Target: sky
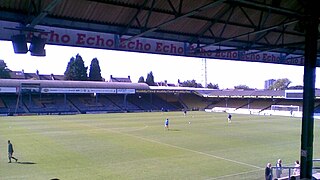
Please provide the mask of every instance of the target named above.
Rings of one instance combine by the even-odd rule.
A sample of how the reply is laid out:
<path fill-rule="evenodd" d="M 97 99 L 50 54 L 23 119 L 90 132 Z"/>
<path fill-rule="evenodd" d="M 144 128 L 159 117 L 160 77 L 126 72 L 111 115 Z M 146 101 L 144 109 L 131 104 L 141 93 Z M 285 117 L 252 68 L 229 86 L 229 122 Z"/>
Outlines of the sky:
<path fill-rule="evenodd" d="M 70 59 L 78 54 L 80 54 L 89 70 L 91 60 L 96 57 L 99 61 L 102 77 L 109 81 L 111 74 L 114 77 L 131 77 L 132 82 L 138 82 L 139 77 L 143 76 L 146 79 L 148 72 L 153 72 L 155 82 L 167 80 L 168 83 L 176 84 L 179 78 L 181 82 L 188 80 L 193 80 L 204 85 L 205 81 L 205 72 L 204 59 L 200 58 L 182 57 L 178 56 L 160 55 L 108 50 L 83 48 L 63 46 L 45 45 L 46 57 L 36 57 L 29 54 L 14 54 L 11 41 L 0 41 L 0 59 L 4 60 L 9 69 L 15 71 L 21 71 L 22 69 L 27 73 L 34 73 L 38 70 L 40 74 L 50 74 L 63 75 Z M 207 83 L 218 84 L 220 89 L 232 89 L 238 85 L 246 85 L 251 88 L 264 89 L 264 80 L 273 79 L 287 78 L 292 82 L 289 86 L 303 85 L 303 67 L 299 66 L 270 64 L 266 63 L 245 62 L 235 61 L 210 59 L 206 59 L 207 65 Z M 316 87 L 320 89 L 320 82 L 316 81 Z M 320 75 L 317 67 L 316 76 Z"/>

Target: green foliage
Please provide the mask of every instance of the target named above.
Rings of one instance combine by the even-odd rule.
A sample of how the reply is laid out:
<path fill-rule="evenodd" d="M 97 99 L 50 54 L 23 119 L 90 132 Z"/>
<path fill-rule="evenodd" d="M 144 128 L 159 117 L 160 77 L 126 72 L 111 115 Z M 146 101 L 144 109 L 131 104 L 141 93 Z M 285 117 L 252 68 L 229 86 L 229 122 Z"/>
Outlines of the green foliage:
<path fill-rule="evenodd" d="M 253 89 L 246 85 L 238 85 L 233 87 L 235 88 L 233 89 L 239 89 L 248 90 Z"/>
<path fill-rule="evenodd" d="M 66 80 L 71 80 L 73 75 L 71 75 L 75 73 L 74 72 L 70 72 L 74 69 L 72 68 L 75 60 L 73 56 L 68 63 L 66 70 L 64 74 L 65 81 Z"/>
<path fill-rule="evenodd" d="M 6 79 L 10 78 L 10 73 L 9 75 L 10 69 L 8 69 L 6 63 L 2 60 L 0 60 L 0 78 L 2 79 Z"/>
<path fill-rule="evenodd" d="M 66 81 L 67 80 L 84 81 L 85 81 L 88 79 L 87 74 L 87 67 L 84 66 L 84 62 L 82 58 L 78 53 L 76 56 L 76 58 L 72 57 L 69 62 L 66 69 L 65 73 L 64 73 Z"/>
<path fill-rule="evenodd" d="M 218 84 L 214 84 L 210 83 L 207 85 L 207 88 L 214 89 L 219 89 L 219 85 Z"/>
<path fill-rule="evenodd" d="M 145 83 L 144 77 L 142 76 L 141 76 L 138 81 L 138 83 Z"/>
<path fill-rule="evenodd" d="M 146 83 L 150 86 L 151 86 L 155 85 L 154 78 L 152 71 L 151 72 L 147 74 Z"/>
<path fill-rule="evenodd" d="M 291 86 L 287 88 L 290 89 L 298 89 L 302 90 L 303 88 L 303 86 L 301 85 L 297 85 L 295 86 Z"/>
<path fill-rule="evenodd" d="M 201 83 L 197 83 L 196 80 L 188 80 L 181 83 L 182 88 L 183 87 L 189 87 L 202 88 L 203 87 Z"/>
<path fill-rule="evenodd" d="M 101 70 L 99 64 L 99 62 L 97 58 L 94 58 L 91 62 L 90 66 L 89 75 L 89 80 L 92 81 L 102 81 Z"/>
<path fill-rule="evenodd" d="M 287 78 L 283 78 L 281 79 L 277 79 L 272 86 L 269 87 L 269 89 L 274 90 L 283 90 L 288 89 L 289 84 L 290 86 L 291 81 Z"/>

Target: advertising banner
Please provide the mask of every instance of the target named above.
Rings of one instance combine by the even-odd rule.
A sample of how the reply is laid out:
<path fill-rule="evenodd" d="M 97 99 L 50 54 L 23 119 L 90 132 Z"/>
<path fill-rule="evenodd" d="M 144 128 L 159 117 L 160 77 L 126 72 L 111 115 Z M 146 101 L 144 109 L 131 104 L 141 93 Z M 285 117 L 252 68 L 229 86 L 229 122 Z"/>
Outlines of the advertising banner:
<path fill-rule="evenodd" d="M 87 93 L 95 93 L 110 94 L 114 94 L 116 93 L 116 89 L 98 89 L 80 88 L 42 88 L 41 91 L 41 93 L 70 93 L 74 94 Z"/>
<path fill-rule="evenodd" d="M 135 89 L 117 89 L 117 94 L 135 94 Z"/>
<path fill-rule="evenodd" d="M 37 36 L 46 39 L 46 43 L 50 44 L 68 46 L 83 47 L 103 49 L 117 50 L 146 53 L 172 55 L 204 58 L 228 60 L 246 61 L 294 65 L 304 65 L 304 57 L 301 55 L 290 55 L 282 53 L 264 52 L 256 51 L 258 50 L 242 51 L 236 50 L 231 47 L 215 46 L 216 45 L 207 46 L 196 44 L 190 44 L 185 42 L 181 42 L 155 39 L 138 37 L 132 39 L 131 36 L 121 36 L 115 34 L 69 29 L 37 25 L 36 28 L 44 30 L 41 32 L 28 32 L 27 36 L 29 40 L 34 36 Z M 0 39 L 5 40 L 11 40 L 11 36 L 19 33 L 19 31 L 13 29 L 18 27 L 19 23 L 4 21 L 0 21 L 0 27 L 1 31 L 0 35 Z"/>
<path fill-rule="evenodd" d="M 16 93 L 17 92 L 17 88 L 15 87 L 0 87 L 0 93 Z"/>

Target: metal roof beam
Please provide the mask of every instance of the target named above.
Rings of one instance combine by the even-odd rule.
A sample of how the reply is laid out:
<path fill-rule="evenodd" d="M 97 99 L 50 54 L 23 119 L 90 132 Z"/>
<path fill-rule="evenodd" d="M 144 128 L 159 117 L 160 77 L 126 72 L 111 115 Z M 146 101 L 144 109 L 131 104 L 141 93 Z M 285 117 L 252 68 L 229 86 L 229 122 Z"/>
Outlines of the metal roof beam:
<path fill-rule="evenodd" d="M 126 27 L 120 34 L 121 35 L 125 34 L 132 24 L 134 20 L 135 20 L 142 10 L 144 6 L 145 6 L 148 1 L 149 0 L 144 0 L 144 1 L 140 7 L 139 10 L 138 8 L 135 14 L 128 23 Z"/>
<path fill-rule="evenodd" d="M 299 18 L 305 17 L 300 13 L 302 12 L 297 12 L 290 9 L 288 9 L 277 7 L 272 6 L 267 4 L 255 2 L 256 1 L 242 0 L 234 0 L 232 1 L 227 1 L 227 3 L 236 4 L 238 4 L 245 7 L 253 9 L 258 9 L 263 11 L 270 12 L 271 11 L 272 13 L 279 14 L 291 17 Z"/>
<path fill-rule="evenodd" d="M 112 5 L 119 6 L 136 9 L 140 9 L 138 8 L 140 7 L 134 4 L 122 3 L 115 1 L 105 2 L 107 1 L 101 0 L 87 0 L 89 1 Z M 227 23 L 227 21 L 216 18 L 210 18 L 202 16 L 192 15 L 190 16 L 188 16 L 188 18 L 205 21 L 214 21 L 218 23 L 223 23 L 223 24 Z M 153 12 L 155 12 L 169 15 L 176 16 L 175 12 L 170 11 L 162 9 L 156 8 L 151 8 L 146 6 L 142 8 L 144 9 L 142 10 L 149 11 L 152 9 Z M 254 28 L 253 26 L 236 22 L 229 22 L 229 25 L 232 25 L 247 28 Z M 181 11 L 182 7 L 180 7 L 179 8 L 179 12 L 181 15 Z M 180 0 L 181 6 L 182 6 L 183 0 Z M 227 0 L 224 2 L 225 3 Z"/>
<path fill-rule="evenodd" d="M 239 7 L 241 11 L 245 16 L 252 26 L 256 26 L 252 20 L 246 12 L 245 10 L 244 12 L 244 10 L 241 6 Z"/>
<path fill-rule="evenodd" d="M 179 5 L 178 13 L 181 14 L 182 11 L 183 1 L 184 0 L 180 0 Z"/>
<path fill-rule="evenodd" d="M 168 3 L 171 8 L 176 15 L 178 16 L 178 13 L 172 3 L 171 0 L 167 0 Z"/>
<path fill-rule="evenodd" d="M 38 16 L 33 19 L 31 23 L 26 26 L 29 28 L 33 28 L 47 16 L 49 12 L 51 12 L 56 5 L 60 3 L 63 0 L 52 0 L 50 4 L 48 4 L 48 6 L 43 10 L 42 11 Z"/>
<path fill-rule="evenodd" d="M 151 14 L 153 11 L 153 10 L 155 3 L 156 0 L 152 0 L 151 7 L 151 8 L 148 13 L 147 17 L 144 24 L 144 29 L 148 29 L 147 28 Z"/>
<path fill-rule="evenodd" d="M 207 31 L 211 31 L 209 32 L 211 33 L 213 38 L 215 38 L 215 36 L 211 29 L 211 27 L 218 21 L 208 21 L 207 23 L 202 30 L 198 33 L 196 34 L 199 34 L 197 38 L 193 38 L 188 42 L 192 43 L 196 42 L 196 40 L 203 36 L 204 36 L 204 35 Z M 215 15 L 215 18 L 218 19 L 219 19 L 225 15 L 231 8 L 230 4 L 228 7 L 229 8 L 226 8 Z"/>
<path fill-rule="evenodd" d="M 303 17 L 302 12 L 300 12 L 288 9 L 278 7 L 274 7 L 266 4 L 254 2 L 250 0 L 227 0 L 223 3 L 233 4 L 237 4 L 237 3 L 245 7 L 262 10 L 268 12 L 272 11 L 270 12 L 277 14 L 285 15 L 289 15 L 290 17 L 294 17 L 298 18 Z M 140 7 L 135 4 L 123 3 L 124 2 L 115 1 L 95 0 L 87 0 L 89 1 L 112 5 L 138 9 Z M 156 12 L 165 14 L 169 14 L 175 16 L 175 12 L 166 10 L 164 9 L 154 8 L 153 11 Z M 207 18 L 200 16 L 190 16 L 190 18 L 193 18 L 201 20 L 211 20 Z M 179 11 L 181 13 L 182 6 L 183 0 L 180 0 Z M 150 7 L 144 7 L 143 10 L 147 10 L 146 11 L 150 10 Z M 221 21 L 220 23 L 225 23 L 225 21 Z"/>
<path fill-rule="evenodd" d="M 129 41 L 142 36 L 148 33 L 155 31 L 160 28 L 166 26 L 175 22 L 179 20 L 190 16 L 198 13 L 209 8 L 219 5 L 225 2 L 227 0 L 217 0 L 217 1 L 210 3 L 195 9 L 187 13 L 170 20 L 162 23 L 159 25 L 141 33 L 134 36 L 130 38 L 125 41 L 121 42 L 124 43 L 125 43 Z"/>
<path fill-rule="evenodd" d="M 227 19 L 227 23 L 224 24 L 219 36 L 220 37 L 222 37 L 223 34 L 226 28 L 226 27 L 230 20 L 232 16 L 235 9 L 235 8 L 233 5 L 232 8 Z"/>
<path fill-rule="evenodd" d="M 300 20 L 293 20 L 295 21 L 291 21 L 286 23 L 281 23 L 281 24 L 269 27 L 254 31 L 246 33 L 236 36 L 233 37 L 228 39 L 216 42 L 211 44 L 207 44 L 207 45 L 201 47 L 201 48 L 206 47 L 213 45 L 219 44 L 230 41 L 234 40 L 238 38 L 246 36 L 260 33 L 270 31 L 274 29 L 276 29 L 281 26 L 286 26 L 297 23 Z"/>
<path fill-rule="evenodd" d="M 266 40 L 266 42 L 270 44 L 266 37 L 268 33 L 269 33 L 272 31 L 268 31 L 263 34 L 261 32 L 260 34 L 256 34 L 256 39 L 253 40 L 251 44 L 253 44 L 250 46 L 248 47 L 251 47 L 254 43 L 255 43 L 262 39 L 262 38 Z M 275 43 L 276 44 L 278 44 L 278 42 L 280 38 L 280 37 L 284 37 L 285 29 L 289 26 L 284 26 L 283 25 L 282 30 L 278 30 L 276 31 L 280 33 L 280 34 L 278 38 Z M 289 19 L 286 19 L 281 22 L 283 23 Z M 260 28 L 260 27 L 256 29 L 257 30 L 261 29 Z M 274 29 L 272 32 L 275 32 Z"/>

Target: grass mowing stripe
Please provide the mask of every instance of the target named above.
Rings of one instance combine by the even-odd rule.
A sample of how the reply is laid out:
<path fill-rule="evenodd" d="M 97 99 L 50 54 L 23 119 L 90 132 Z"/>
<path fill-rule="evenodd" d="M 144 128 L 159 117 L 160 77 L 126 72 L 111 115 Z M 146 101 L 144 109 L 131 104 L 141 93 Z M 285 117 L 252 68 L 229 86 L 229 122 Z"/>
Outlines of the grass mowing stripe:
<path fill-rule="evenodd" d="M 239 173 L 231 174 L 223 176 L 217 177 L 207 179 L 205 180 L 210 180 L 223 179 L 229 177 L 236 177 L 237 176 L 246 174 L 256 172 L 263 170 L 264 169 L 259 169 L 261 170 L 255 170 L 243 172 Z"/>
<path fill-rule="evenodd" d="M 261 167 L 246 163 L 234 160 L 222 157 L 210 154 L 198 151 L 186 148 L 177 146 L 170 144 L 165 143 L 158 141 L 146 138 L 134 135 L 125 133 L 119 131 L 115 131 L 111 129 L 107 128 L 98 127 L 94 127 L 86 124 L 82 124 L 82 125 L 87 127 L 99 129 L 103 130 L 107 130 L 107 131 L 124 135 L 132 137 L 141 139 L 145 141 L 156 143 L 167 146 L 191 152 L 199 154 L 206 156 L 212 157 L 214 158 L 223 160 L 239 164 L 255 168 L 259 169 L 259 170 L 264 168 Z"/>
<path fill-rule="evenodd" d="M 55 177 L 62 179 L 154 179 L 169 179 L 236 180 L 258 180 L 264 178 L 264 169 L 258 169 L 268 162 L 273 164 L 279 157 L 289 164 L 299 157 L 301 119 L 289 117 L 242 115 L 235 115 L 231 124 L 227 124 L 226 119 L 227 114 L 221 113 L 190 112 L 187 116 L 183 116 L 181 112 L 170 112 L 166 113 L 136 113 L 87 115 L 61 116 L 36 116 L 14 117 L 0 117 L 0 179 L 49 179 Z M 36 163 L 32 165 L 8 164 L 6 154 L 6 139 L 11 139 L 14 143 L 19 160 Z M 318 134 L 315 130 L 314 157 L 320 157 Z M 169 118 L 171 130 L 167 132 L 163 128 L 164 118 Z M 315 121 L 315 129 L 319 128 L 319 122 Z"/>

